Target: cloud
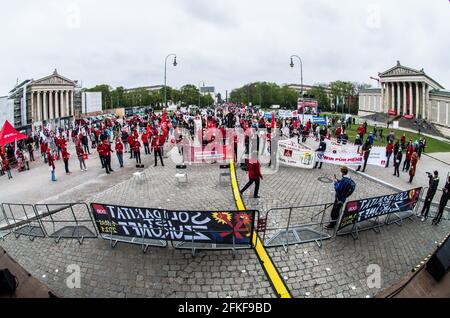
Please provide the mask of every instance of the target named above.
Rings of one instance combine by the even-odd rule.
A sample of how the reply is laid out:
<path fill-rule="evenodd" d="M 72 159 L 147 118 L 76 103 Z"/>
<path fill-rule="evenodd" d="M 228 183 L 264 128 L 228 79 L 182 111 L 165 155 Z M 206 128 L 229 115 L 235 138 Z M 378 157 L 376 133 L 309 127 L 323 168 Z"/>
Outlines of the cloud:
<path fill-rule="evenodd" d="M 86 0 L 53 0 L 31 1 L 20 0 L 1 3 L 2 17 L 0 61 L 0 95 L 4 95 L 14 86 L 16 79 L 37 78 L 51 74 L 54 68 L 67 77 L 80 80 L 88 87 L 103 83 L 127 87 L 160 84 L 164 81 L 164 58 L 171 52 L 178 54 L 179 66 L 168 68 L 168 85 L 179 87 L 186 83 L 196 84 L 203 80 L 223 93 L 250 81 L 273 81 L 280 84 L 300 82 L 300 69 L 289 67 L 289 57 L 293 54 L 301 55 L 303 62 L 305 83 L 328 82 L 334 80 L 344 80 L 375 83 L 368 78 L 393 66 L 398 59 L 405 65 L 415 68 L 425 68 L 428 74 L 446 87 L 450 89 L 450 71 L 448 67 L 450 8 L 448 1 L 404 0 L 400 1 L 380 0 L 359 1 L 343 0 L 338 2 L 330 0 L 205 0 L 137 0 L 125 2 L 117 0 L 90 1 Z"/>

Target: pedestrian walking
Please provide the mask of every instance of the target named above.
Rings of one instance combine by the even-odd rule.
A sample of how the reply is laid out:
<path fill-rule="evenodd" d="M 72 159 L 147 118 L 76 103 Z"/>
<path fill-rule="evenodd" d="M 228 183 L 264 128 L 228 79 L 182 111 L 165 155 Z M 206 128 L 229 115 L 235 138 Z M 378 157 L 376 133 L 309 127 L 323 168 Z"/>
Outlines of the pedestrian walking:
<path fill-rule="evenodd" d="M 140 150 L 141 144 L 137 138 L 135 138 L 133 144 L 133 148 L 134 156 L 136 160 L 136 164 L 137 166 L 142 164 L 141 159 L 141 155 Z"/>
<path fill-rule="evenodd" d="M 253 198 L 260 198 L 259 195 L 260 180 L 264 180 L 261 171 L 261 167 L 260 162 L 256 159 L 249 159 L 248 168 L 248 172 L 249 180 L 242 190 L 240 190 L 241 195 L 243 195 L 246 190 L 254 183 L 255 183 L 255 187 L 254 194 Z"/>
<path fill-rule="evenodd" d="M 157 164 L 157 157 L 159 157 L 161 162 L 161 165 L 164 166 L 162 154 L 161 149 L 161 142 L 162 138 L 159 137 L 163 137 L 161 131 L 160 136 L 154 136 L 156 137 L 152 139 L 152 149 L 154 153 L 155 163 L 154 165 L 156 168 Z"/>
<path fill-rule="evenodd" d="M 386 168 L 389 168 L 390 160 L 390 159 L 392 155 L 394 150 L 394 146 L 392 142 L 390 140 L 388 144 L 386 147 L 386 158 L 387 156 Z"/>
<path fill-rule="evenodd" d="M 111 146 L 107 139 L 105 139 L 101 145 L 104 161 L 104 168 L 106 169 L 106 173 L 109 174 L 114 171 L 111 167 L 111 152 L 115 152 L 111 149 Z"/>
<path fill-rule="evenodd" d="M 2 161 L 3 168 L 4 172 L 8 175 L 8 179 L 12 179 L 13 178 L 10 170 L 10 167 L 8 159 L 6 157 L 5 155 L 5 157 Z"/>
<path fill-rule="evenodd" d="M 364 159 L 364 163 L 362 172 L 364 173 L 366 169 L 368 160 L 370 156 L 371 148 L 372 150 L 372 145 L 369 138 L 368 138 L 363 146 L 361 150 L 361 155 L 363 155 Z M 357 170 L 358 172 L 361 170 L 361 166 L 359 166 Z"/>

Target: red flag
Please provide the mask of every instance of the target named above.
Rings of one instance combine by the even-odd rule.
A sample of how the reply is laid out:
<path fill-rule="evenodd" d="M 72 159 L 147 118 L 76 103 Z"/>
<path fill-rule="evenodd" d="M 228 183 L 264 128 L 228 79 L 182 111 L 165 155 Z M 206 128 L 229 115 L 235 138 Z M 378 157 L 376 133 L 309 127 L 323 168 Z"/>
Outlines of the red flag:
<path fill-rule="evenodd" d="M 272 112 L 272 117 L 271 128 L 274 129 L 276 128 L 276 125 L 275 114 L 276 113 Z"/>
<path fill-rule="evenodd" d="M 164 110 L 164 112 L 162 116 L 162 123 L 165 123 L 167 120 L 167 114 Z"/>

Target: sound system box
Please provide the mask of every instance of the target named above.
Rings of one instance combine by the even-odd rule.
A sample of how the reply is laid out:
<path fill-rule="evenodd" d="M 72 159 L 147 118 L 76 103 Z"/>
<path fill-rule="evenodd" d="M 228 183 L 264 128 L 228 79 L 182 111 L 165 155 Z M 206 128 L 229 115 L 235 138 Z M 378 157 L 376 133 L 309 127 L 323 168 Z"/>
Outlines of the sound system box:
<path fill-rule="evenodd" d="M 0 270 L 0 295 L 9 294 L 13 293 L 16 289 L 18 285 L 18 283 L 16 277 L 7 269 L 4 269 Z"/>
<path fill-rule="evenodd" d="M 434 279 L 439 282 L 448 272 L 450 268 L 450 235 L 443 244 L 439 248 L 430 259 L 427 264 L 426 267 L 427 270 Z"/>

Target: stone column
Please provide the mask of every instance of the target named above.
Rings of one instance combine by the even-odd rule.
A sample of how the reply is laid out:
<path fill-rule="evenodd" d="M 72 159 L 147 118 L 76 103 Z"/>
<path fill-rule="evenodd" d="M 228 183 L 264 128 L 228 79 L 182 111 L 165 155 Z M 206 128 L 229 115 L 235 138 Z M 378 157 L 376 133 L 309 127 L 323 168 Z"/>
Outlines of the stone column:
<path fill-rule="evenodd" d="M 432 121 L 432 109 L 430 99 L 430 93 L 431 89 L 429 85 L 426 85 L 426 95 L 425 97 L 426 103 L 428 110 L 428 115 L 429 121 Z M 437 119 L 439 122 L 439 112 L 437 115 Z"/>
<path fill-rule="evenodd" d="M 395 110 L 395 85 L 394 83 L 390 83 L 391 100 L 390 110 Z"/>
<path fill-rule="evenodd" d="M 414 112 L 413 99 L 413 89 L 412 87 L 413 83 L 411 82 L 409 82 L 409 98 L 408 113 L 416 118 L 417 118 L 417 115 L 415 111 Z"/>
<path fill-rule="evenodd" d="M 416 95 L 415 101 L 416 107 L 416 115 L 417 117 L 420 113 L 422 120 L 423 118 L 423 114 L 420 109 L 420 103 L 419 88 L 419 84 L 420 83 L 416 82 L 413 84 L 415 85 Z"/>
<path fill-rule="evenodd" d="M 406 82 L 401 83 L 403 84 L 403 116 L 407 114 L 408 110 L 408 104 L 406 98 Z"/>
<path fill-rule="evenodd" d="M 397 84 L 397 115 L 400 114 L 401 110 L 401 86 L 399 81 Z"/>
<path fill-rule="evenodd" d="M 69 103 L 68 92 L 66 89 L 65 94 L 65 103 L 66 111 L 69 117 L 70 114 L 69 105 Z"/>
<path fill-rule="evenodd" d="M 69 107 L 70 112 L 70 116 L 73 117 L 74 105 L 74 100 L 73 95 L 74 97 L 73 91 L 71 91 L 69 92 L 70 100 L 70 106 L 69 104 L 70 109 Z"/>
<path fill-rule="evenodd" d="M 50 91 L 49 94 L 49 108 L 50 106 L 49 117 L 50 119 L 54 119 L 55 117 L 53 105 L 53 91 Z"/>
<path fill-rule="evenodd" d="M 38 92 L 40 91 L 36 92 L 37 98 L 37 121 L 41 121 L 41 109 L 40 96 L 40 92 Z"/>
<path fill-rule="evenodd" d="M 422 104 L 423 116 L 428 120 L 429 120 L 428 116 L 430 115 L 426 112 L 426 100 L 425 83 L 422 83 Z"/>
<path fill-rule="evenodd" d="M 55 98 L 54 100 L 55 110 L 55 118 L 60 118 L 59 103 L 58 91 L 55 91 L 55 96 L 54 94 Z"/>
<path fill-rule="evenodd" d="M 381 86 L 381 99 L 380 104 L 381 104 L 379 108 L 379 112 L 385 112 L 385 102 L 384 104 L 385 97 L 384 84 L 382 81 Z"/>
<path fill-rule="evenodd" d="M 60 108 L 61 108 L 61 117 L 65 117 L 67 116 L 65 106 L 63 102 L 63 91 L 61 90 L 58 95 Z"/>
<path fill-rule="evenodd" d="M 34 92 L 32 91 L 30 91 L 31 101 L 31 112 L 32 122 L 36 121 L 37 114 L 36 110 L 34 106 L 35 106 L 34 101 Z M 34 125 L 31 126 L 34 127 Z M 26 95 L 26 92 L 25 93 Z"/>
<path fill-rule="evenodd" d="M 47 101 L 48 91 L 44 91 L 43 94 L 43 105 L 44 115 L 43 120 L 48 121 L 48 103 Z"/>

